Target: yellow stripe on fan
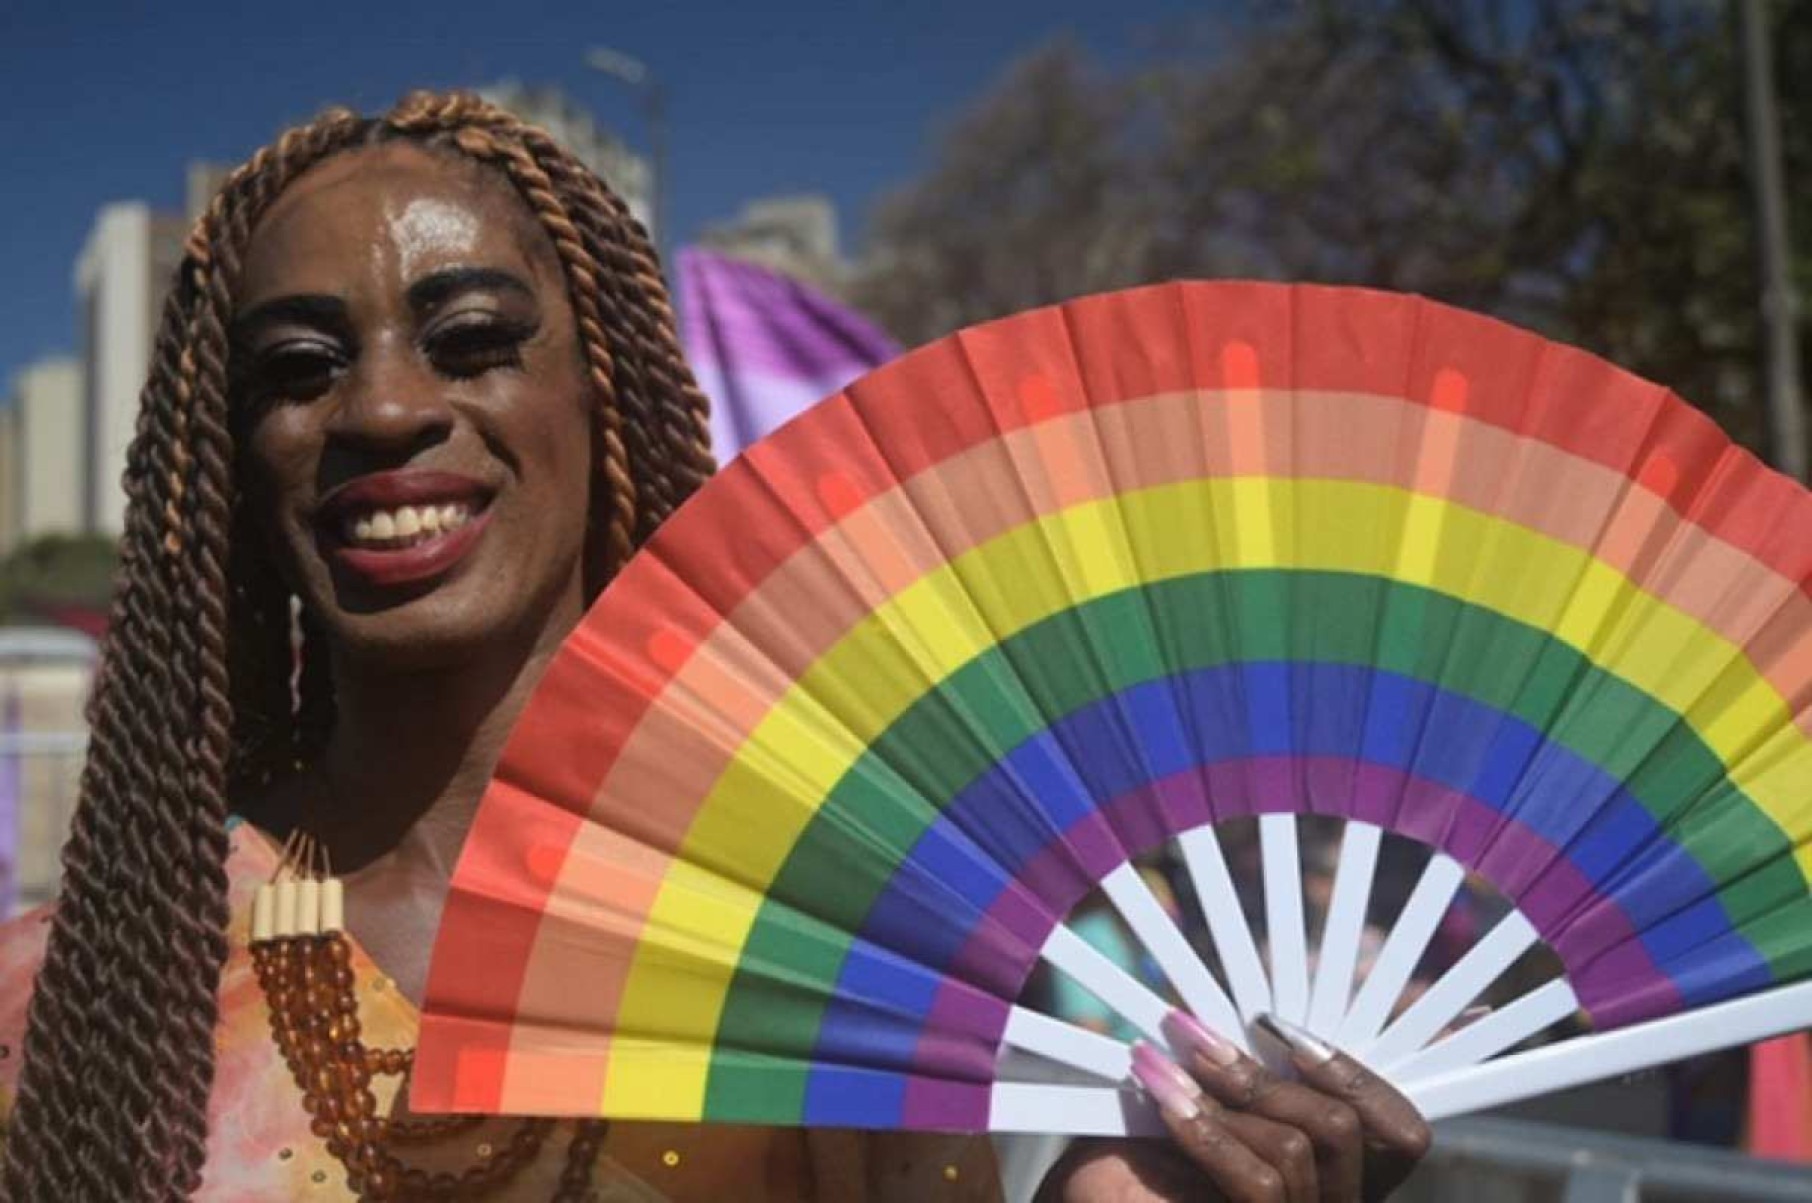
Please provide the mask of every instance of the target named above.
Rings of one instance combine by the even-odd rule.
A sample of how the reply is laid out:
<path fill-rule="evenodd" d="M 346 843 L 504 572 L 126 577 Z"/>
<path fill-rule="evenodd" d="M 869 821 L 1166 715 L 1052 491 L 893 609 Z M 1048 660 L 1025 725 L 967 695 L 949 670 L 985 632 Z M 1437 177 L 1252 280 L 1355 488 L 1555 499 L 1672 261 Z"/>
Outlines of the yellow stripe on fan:
<path fill-rule="evenodd" d="M 1812 766 L 1812 745 L 1790 725 L 1786 755 L 1746 757 L 1754 733 L 1791 723 L 1786 703 L 1732 643 L 1581 550 L 1478 510 L 1389 486 L 1334 480 L 1221 478 L 1183 482 L 1077 505 L 1020 527 L 945 564 L 897 594 L 822 655 L 757 726 L 705 800 L 682 854 L 701 865 L 736 863 L 770 881 L 824 796 L 876 737 L 934 683 L 993 644 L 1056 612 L 1130 586 L 1219 569 L 1295 569 L 1358 573 L 1410 581 L 1549 631 L 1625 681 L 1679 713 L 1731 770 L 1731 779 L 1791 836 L 1809 820 L 1799 794 Z M 727 989 L 731 967 L 680 974 L 637 952 L 617 1021 L 627 1031 L 662 1030 L 688 991 L 683 1013 L 708 1042 Z M 661 889 L 650 915 L 650 924 L 710 924 L 709 937 L 741 945 L 754 912 L 700 911 L 679 887 Z M 638 1097 L 657 1090 L 703 1091 L 703 1079 L 612 1062 L 605 1097 Z M 915 631 L 913 672 L 878 672 L 876 666 L 904 662 L 894 631 Z M 1119 539 L 1118 523 L 1149 555 L 1143 582 Z M 857 682 L 861 705 L 833 714 L 816 699 L 848 693 Z M 1348 538 L 1353 524 L 1401 534 L 1397 542 Z M 1798 831 L 1801 869 L 1812 879 L 1812 847 Z M 999 583 L 964 594 L 959 579 Z"/>
<path fill-rule="evenodd" d="M 762 900 L 760 893 L 683 860 L 671 862 L 656 905 L 637 945 L 635 968 L 626 984 L 616 1034 L 612 1036 L 600 1114 L 689 1116 L 701 1114 L 711 1050 L 724 995 Z"/>

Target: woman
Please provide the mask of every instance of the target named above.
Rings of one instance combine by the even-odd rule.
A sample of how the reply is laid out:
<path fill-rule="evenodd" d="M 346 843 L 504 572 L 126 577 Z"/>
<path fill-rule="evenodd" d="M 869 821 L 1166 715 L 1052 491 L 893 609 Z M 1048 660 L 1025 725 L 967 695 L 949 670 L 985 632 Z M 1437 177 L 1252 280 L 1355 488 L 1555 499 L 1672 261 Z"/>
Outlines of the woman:
<path fill-rule="evenodd" d="M 347 1174 L 331 1161 L 335 1115 L 309 1116 L 266 1031 L 244 952 L 244 893 L 274 862 L 273 843 L 303 830 L 323 844 L 343 878 L 365 1040 L 407 1046 L 449 872 L 501 741 L 548 658 L 603 583 L 710 471 L 705 405 L 680 355 L 654 255 L 619 200 L 544 134 L 471 97 L 415 94 L 382 121 L 336 112 L 286 134 L 233 175 L 197 227 L 164 314 L 128 467 L 122 575 L 91 710 L 91 745 L 55 919 L 14 926 L 0 950 L 10 981 L 25 981 L 46 934 L 7 1143 L 4 1184 L 16 1200 L 238 1198 L 341 1192 Z M 993 1197 L 992 1163 L 985 1140 L 633 1125 L 486 1124 L 410 1125 L 412 1173 L 447 1172 L 508 1198 Z M 1344 1060 L 1297 1052 L 1318 1089 L 1276 1083 L 1206 1039 L 1194 1079 L 1171 1067 L 1145 1068 L 1179 1135 L 1175 1151 L 1127 1143 L 1078 1149 L 1047 1185 L 1060 1198 L 1199 1197 L 1211 1182 L 1233 1198 L 1357 1198 L 1362 1172 L 1398 1178 L 1427 1136 L 1406 1104 Z M 392 1197 L 406 1184 L 374 1172 L 352 1186 Z"/>

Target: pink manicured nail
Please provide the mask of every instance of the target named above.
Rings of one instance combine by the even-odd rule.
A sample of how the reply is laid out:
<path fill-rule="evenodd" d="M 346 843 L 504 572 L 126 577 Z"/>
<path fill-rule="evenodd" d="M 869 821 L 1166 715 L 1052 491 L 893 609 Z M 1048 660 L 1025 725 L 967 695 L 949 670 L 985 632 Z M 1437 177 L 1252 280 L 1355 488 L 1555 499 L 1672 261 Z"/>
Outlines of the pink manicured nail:
<path fill-rule="evenodd" d="M 1201 1088 L 1186 1072 L 1150 1045 L 1141 1042 L 1134 1044 L 1132 1066 L 1134 1076 L 1162 1109 L 1180 1119 L 1189 1120 L 1200 1114 Z"/>
<path fill-rule="evenodd" d="M 1166 1018 L 1165 1023 L 1175 1044 L 1181 1048 L 1201 1055 L 1214 1065 L 1223 1067 L 1231 1065 L 1239 1059 L 1240 1051 L 1234 1044 L 1204 1025 L 1192 1015 L 1181 1010 L 1172 1010 Z"/>
<path fill-rule="evenodd" d="M 1337 1051 L 1333 1046 L 1301 1026 L 1268 1013 L 1259 1015 L 1255 1022 L 1261 1030 L 1312 1066 L 1333 1059 Z"/>

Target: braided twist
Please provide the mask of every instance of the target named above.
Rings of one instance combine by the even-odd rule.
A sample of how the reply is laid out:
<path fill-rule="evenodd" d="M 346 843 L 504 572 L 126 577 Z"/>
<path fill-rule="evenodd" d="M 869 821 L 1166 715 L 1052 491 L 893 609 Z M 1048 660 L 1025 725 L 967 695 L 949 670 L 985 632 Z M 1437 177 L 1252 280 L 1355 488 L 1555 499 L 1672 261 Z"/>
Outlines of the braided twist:
<path fill-rule="evenodd" d="M 597 485 L 588 556 L 595 590 L 711 472 L 706 403 L 682 357 L 656 256 L 621 199 L 543 132 L 470 94 L 411 93 L 382 121 L 335 109 L 282 135 L 229 175 L 194 229 L 162 314 L 123 479 L 127 503 L 120 543 L 120 569 L 88 713 L 91 735 L 48 946 L 29 1009 L 23 1073 L 0 1167 L 0 1193 L 13 1200 L 177 1200 L 195 1193 L 205 1164 L 220 972 L 227 956 L 228 800 L 264 786 L 322 748 L 333 725 L 333 692 L 326 640 L 313 618 L 292 619 L 294 600 L 250 522 L 235 451 L 250 418 L 233 404 L 228 329 L 243 263 L 259 219 L 294 180 L 329 157 L 386 141 L 408 140 L 481 163 L 507 177 L 559 254 L 596 398 Z"/>

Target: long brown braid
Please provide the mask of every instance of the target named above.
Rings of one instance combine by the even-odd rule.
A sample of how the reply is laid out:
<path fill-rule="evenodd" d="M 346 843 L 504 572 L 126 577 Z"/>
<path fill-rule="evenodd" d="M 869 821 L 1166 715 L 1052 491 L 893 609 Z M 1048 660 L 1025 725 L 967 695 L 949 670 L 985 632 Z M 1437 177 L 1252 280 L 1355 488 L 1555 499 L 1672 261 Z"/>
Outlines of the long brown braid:
<path fill-rule="evenodd" d="M 193 231 L 160 324 L 123 483 L 127 498 L 118 583 L 89 712 L 90 744 L 47 951 L 30 1006 L 23 1069 L 0 1182 L 11 1200 L 164 1200 L 188 1197 L 201 1183 L 227 921 L 228 800 L 289 770 L 324 744 L 334 715 L 324 638 L 304 614 L 297 665 L 292 599 L 239 506 L 226 337 L 244 257 L 261 214 L 301 174 L 338 152 L 403 138 L 487 164 L 508 178 L 554 244 L 566 276 L 588 370 L 598 395 L 596 441 L 599 475 L 588 560 L 594 590 L 711 473 L 706 403 L 682 357 L 655 252 L 621 200 L 547 135 L 473 95 L 415 93 L 380 120 L 336 110 L 285 134 L 232 174 Z"/>

